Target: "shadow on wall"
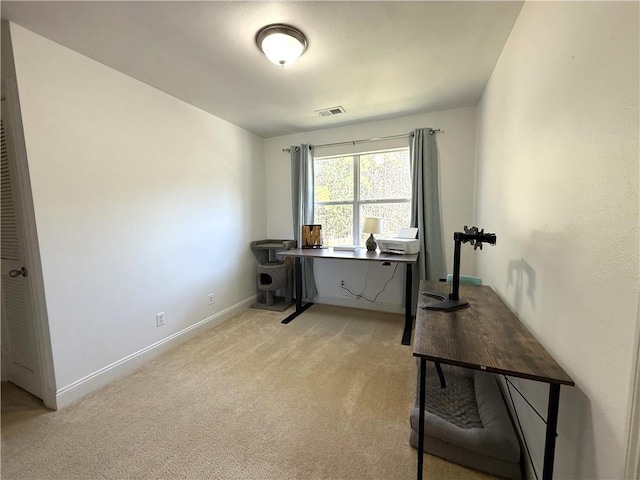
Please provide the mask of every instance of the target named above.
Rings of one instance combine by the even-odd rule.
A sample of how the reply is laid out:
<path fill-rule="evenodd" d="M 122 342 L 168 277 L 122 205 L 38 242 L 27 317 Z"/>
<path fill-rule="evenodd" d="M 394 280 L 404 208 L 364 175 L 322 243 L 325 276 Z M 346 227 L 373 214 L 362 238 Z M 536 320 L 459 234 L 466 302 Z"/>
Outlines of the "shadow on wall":
<path fill-rule="evenodd" d="M 598 471 L 595 461 L 597 448 L 594 425 L 595 421 L 590 399 L 577 385 L 573 387 L 561 388 L 561 405 L 559 415 L 563 416 L 558 425 L 559 437 L 557 449 L 566 457 L 561 461 L 556 463 L 557 467 L 553 473 L 558 478 L 599 478 L 603 473 Z M 614 438 L 614 431 L 609 426 L 605 426 L 606 422 L 599 422 L 603 431 L 607 432 L 606 438 Z M 611 448 L 618 449 L 625 448 L 621 445 L 615 446 L 611 445 Z"/>
<path fill-rule="evenodd" d="M 523 293 L 528 298 L 534 311 L 535 309 L 536 273 L 529 263 L 522 259 L 516 260 L 509 260 L 508 269 L 507 285 L 515 287 L 514 298 L 514 308 L 516 312 L 520 311 L 523 300 Z M 526 291 L 524 288 L 526 276 Z"/>

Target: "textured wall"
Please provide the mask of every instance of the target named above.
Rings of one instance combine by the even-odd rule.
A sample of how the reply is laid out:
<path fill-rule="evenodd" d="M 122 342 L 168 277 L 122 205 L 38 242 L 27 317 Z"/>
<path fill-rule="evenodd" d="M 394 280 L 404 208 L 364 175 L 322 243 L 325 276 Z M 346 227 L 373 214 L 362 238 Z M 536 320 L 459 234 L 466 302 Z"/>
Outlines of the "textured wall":
<path fill-rule="evenodd" d="M 622 478 L 627 441 L 627 423 L 639 292 L 638 105 L 638 61 L 639 55 L 638 2 L 527 2 L 523 9 L 479 105 L 477 218 L 480 225 L 497 233 L 498 245 L 477 255 L 478 274 L 490 283 L 573 378 L 577 387 L 562 389 L 556 469 L 558 478 Z M 539 469 L 542 464 L 542 424 L 520 404 L 525 429 Z M 538 408 L 545 412 L 547 390 L 533 383 L 519 382 Z"/>
<path fill-rule="evenodd" d="M 31 182 L 41 254 L 57 386 L 59 390 L 204 319 L 255 295 L 255 262 L 249 250 L 250 241 L 265 235 L 263 139 L 20 27 L 11 25 Z M 155 313 L 165 312 L 165 327 L 156 328 Z M 214 292 L 215 304 L 210 307 L 206 294 Z"/>

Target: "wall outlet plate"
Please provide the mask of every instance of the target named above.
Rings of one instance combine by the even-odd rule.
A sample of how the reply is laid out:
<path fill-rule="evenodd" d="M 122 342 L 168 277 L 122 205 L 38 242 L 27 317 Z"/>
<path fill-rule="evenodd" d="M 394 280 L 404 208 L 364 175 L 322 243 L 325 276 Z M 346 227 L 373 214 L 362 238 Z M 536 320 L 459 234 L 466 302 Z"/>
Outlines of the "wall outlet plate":
<path fill-rule="evenodd" d="M 213 305 L 214 303 L 214 295 L 215 294 L 212 293 L 208 294 L 208 303 L 209 305 Z"/>
<path fill-rule="evenodd" d="M 165 313 L 163 312 L 159 312 L 161 313 L 156 314 L 156 323 L 157 327 L 160 327 L 165 325 Z"/>

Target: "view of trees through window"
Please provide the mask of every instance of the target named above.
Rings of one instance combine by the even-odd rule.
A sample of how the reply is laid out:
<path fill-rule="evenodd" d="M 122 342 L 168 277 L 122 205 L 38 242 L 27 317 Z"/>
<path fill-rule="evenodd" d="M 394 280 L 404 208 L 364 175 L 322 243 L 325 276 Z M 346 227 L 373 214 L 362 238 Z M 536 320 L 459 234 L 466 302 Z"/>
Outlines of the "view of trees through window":
<path fill-rule="evenodd" d="M 391 237 L 396 236 L 400 228 L 409 226 L 410 217 L 411 178 L 408 147 L 393 150 L 370 152 L 345 156 L 317 157 L 314 161 L 314 188 L 315 192 L 314 223 L 322 225 L 323 244 L 329 246 L 347 244 L 364 245 L 370 233 L 361 231 L 365 217 L 379 217 L 383 219 L 383 232 L 374 236 Z"/>

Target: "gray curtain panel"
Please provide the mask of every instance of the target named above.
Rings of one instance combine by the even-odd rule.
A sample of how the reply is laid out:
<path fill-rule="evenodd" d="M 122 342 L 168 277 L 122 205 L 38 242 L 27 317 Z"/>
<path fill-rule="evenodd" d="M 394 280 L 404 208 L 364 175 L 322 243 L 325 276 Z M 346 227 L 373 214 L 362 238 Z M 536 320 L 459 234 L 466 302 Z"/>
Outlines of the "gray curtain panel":
<path fill-rule="evenodd" d="M 431 128 L 419 128 L 412 133 L 410 141 L 410 153 L 412 177 L 411 226 L 419 228 L 420 250 L 417 267 L 413 272 L 413 282 L 412 307 L 414 312 L 417 304 L 417 297 L 420 279 L 435 280 L 446 276 L 446 267 L 443 238 L 439 189 L 438 153 L 435 135 L 430 134 Z"/>
<path fill-rule="evenodd" d="M 314 190 L 313 147 L 306 144 L 298 146 L 291 146 L 290 150 L 291 156 L 291 185 L 294 238 L 297 242 L 299 249 L 301 245 L 301 226 L 307 224 L 313 224 L 314 204 Z M 304 258 L 301 260 L 302 272 L 302 296 L 304 300 L 311 301 L 317 294 L 313 271 L 313 264 L 312 259 Z"/>

